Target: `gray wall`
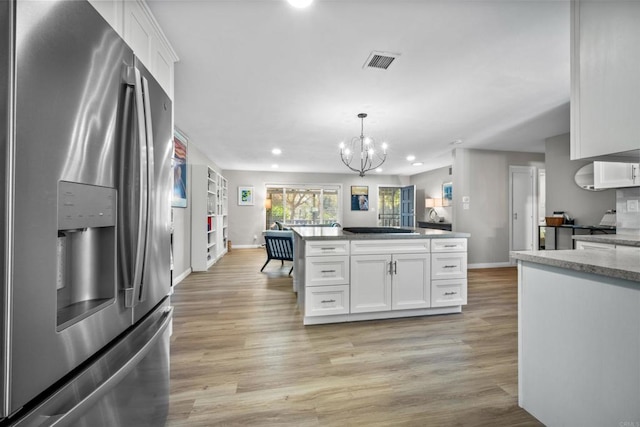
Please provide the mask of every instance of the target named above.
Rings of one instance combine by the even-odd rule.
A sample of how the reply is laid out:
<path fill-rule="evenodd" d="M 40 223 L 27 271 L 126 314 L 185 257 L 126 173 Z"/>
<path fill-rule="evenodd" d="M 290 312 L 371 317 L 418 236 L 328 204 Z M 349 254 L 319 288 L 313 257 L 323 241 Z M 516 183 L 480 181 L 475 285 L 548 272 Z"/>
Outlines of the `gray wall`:
<path fill-rule="evenodd" d="M 468 252 L 468 262 L 470 266 L 505 265 L 510 262 L 509 253 L 509 166 L 533 166 L 544 169 L 545 156 L 542 154 L 468 149 L 455 149 L 453 165 L 453 231 L 470 232 Z M 462 210 L 462 196 L 469 197 L 469 209 Z"/>
<path fill-rule="evenodd" d="M 410 177 L 410 183 L 416 186 L 416 215 L 417 221 L 427 221 L 428 208 L 425 208 L 425 198 L 442 198 L 442 184 L 446 182 L 452 182 L 453 177 L 449 173 L 451 167 L 446 167 L 437 169 L 414 175 Z M 441 207 L 434 208 L 440 218 L 444 218 L 445 222 L 451 222 L 452 218 L 452 214 L 453 206 Z"/>
<path fill-rule="evenodd" d="M 545 143 L 546 165 L 546 199 L 545 216 L 551 216 L 556 211 L 564 211 L 575 220 L 575 224 L 586 225 L 598 225 L 606 211 L 616 207 L 616 191 L 612 189 L 595 192 L 582 189 L 575 182 L 574 177 L 576 172 L 585 165 L 592 162 L 587 160 L 570 160 L 570 134 L 566 133 L 547 139 Z M 567 249 L 573 248 L 571 233 L 566 230 L 558 229 L 558 243 L 555 242 L 555 235 L 550 227 L 547 229 L 546 242 L 548 248 Z M 577 234 L 585 233 L 578 230 Z"/>
<path fill-rule="evenodd" d="M 396 176 L 371 174 L 361 178 L 356 174 L 289 173 L 283 172 L 262 172 L 227 170 L 221 173 L 228 179 L 229 191 L 229 239 L 234 247 L 256 246 L 263 243 L 262 234 L 265 228 L 266 214 L 264 203 L 266 196 L 265 184 L 306 184 L 310 183 L 325 184 L 342 184 L 342 226 L 373 226 L 377 225 L 378 186 L 382 185 L 399 186 L 407 183 L 409 178 Z M 369 187 L 369 211 L 350 211 L 350 189 L 352 185 L 365 185 Z M 254 206 L 238 206 L 237 199 L 238 186 L 254 186 Z"/>
<path fill-rule="evenodd" d="M 555 211 L 565 211 L 576 220 L 576 224 L 591 225 L 597 225 L 607 210 L 616 208 L 616 194 L 614 189 L 595 192 L 582 189 L 574 181 L 575 173 L 583 166 L 592 162 L 584 160 L 570 160 L 570 134 L 564 134 L 547 139 L 545 144 L 546 164 L 546 215 L 550 216 Z"/>

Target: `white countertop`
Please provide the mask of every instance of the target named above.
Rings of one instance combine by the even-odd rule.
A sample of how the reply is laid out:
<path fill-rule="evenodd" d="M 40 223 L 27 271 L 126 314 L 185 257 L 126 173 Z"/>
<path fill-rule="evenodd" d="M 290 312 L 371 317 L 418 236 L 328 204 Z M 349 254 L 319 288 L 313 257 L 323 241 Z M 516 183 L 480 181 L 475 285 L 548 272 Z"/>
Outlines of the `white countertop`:
<path fill-rule="evenodd" d="M 462 232 L 453 232 L 434 229 L 412 228 L 413 233 L 360 233 L 356 234 L 345 232 L 340 227 L 292 227 L 293 232 L 304 240 L 337 240 L 341 239 L 348 240 L 374 240 L 397 239 L 413 239 L 436 238 L 469 238 L 471 234 Z"/>
<path fill-rule="evenodd" d="M 640 247 L 640 235 L 622 234 L 604 234 L 600 235 L 574 235 L 572 239 L 582 241 L 604 243 Z"/>
<path fill-rule="evenodd" d="M 519 251 L 511 252 L 511 257 L 515 259 L 558 267 L 573 270 L 633 281 L 640 282 L 640 248 L 626 248 L 619 250 L 615 249 L 602 251 L 596 250 L 563 250 Z"/>

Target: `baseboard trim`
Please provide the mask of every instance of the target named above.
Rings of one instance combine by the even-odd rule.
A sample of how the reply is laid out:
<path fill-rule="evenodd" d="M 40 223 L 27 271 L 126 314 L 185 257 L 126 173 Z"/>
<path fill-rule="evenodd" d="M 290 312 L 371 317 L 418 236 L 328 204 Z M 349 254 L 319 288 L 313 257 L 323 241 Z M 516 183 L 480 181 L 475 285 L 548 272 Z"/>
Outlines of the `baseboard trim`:
<path fill-rule="evenodd" d="M 509 262 L 500 262 L 498 263 L 484 263 L 468 264 L 467 268 L 470 269 L 476 269 L 497 268 L 510 267 L 514 267 L 516 264 Z"/>
<path fill-rule="evenodd" d="M 238 249 L 247 249 L 252 248 L 250 249 L 259 248 L 263 246 L 261 245 L 233 245 L 232 248 L 232 250 L 237 248 Z"/>
<path fill-rule="evenodd" d="M 191 268 L 188 268 L 188 269 L 179 275 L 174 277 L 173 280 L 172 286 L 176 286 L 193 272 Z"/>

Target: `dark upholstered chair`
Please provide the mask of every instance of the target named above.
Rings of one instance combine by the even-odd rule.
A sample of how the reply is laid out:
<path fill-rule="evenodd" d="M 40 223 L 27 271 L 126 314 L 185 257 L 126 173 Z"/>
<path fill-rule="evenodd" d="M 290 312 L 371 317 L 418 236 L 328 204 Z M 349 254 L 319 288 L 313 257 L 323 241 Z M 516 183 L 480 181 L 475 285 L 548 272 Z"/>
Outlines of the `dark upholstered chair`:
<path fill-rule="evenodd" d="M 283 236 L 279 236 L 265 235 L 265 247 L 267 251 L 267 260 L 260 271 L 262 272 L 270 260 L 281 260 L 281 265 L 284 265 L 284 261 L 293 261 L 293 235 Z M 288 274 L 291 275 L 293 269 L 293 265 Z"/>

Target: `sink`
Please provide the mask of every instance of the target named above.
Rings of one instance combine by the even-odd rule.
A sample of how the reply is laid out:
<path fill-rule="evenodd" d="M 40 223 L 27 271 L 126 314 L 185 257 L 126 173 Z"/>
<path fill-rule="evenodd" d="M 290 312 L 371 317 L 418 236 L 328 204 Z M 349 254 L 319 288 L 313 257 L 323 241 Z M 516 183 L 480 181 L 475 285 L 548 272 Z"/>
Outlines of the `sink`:
<path fill-rule="evenodd" d="M 380 233 L 389 234 L 408 234 L 412 233 L 415 234 L 414 230 L 392 227 L 344 227 L 341 229 L 345 232 L 356 234 L 382 234 Z"/>

